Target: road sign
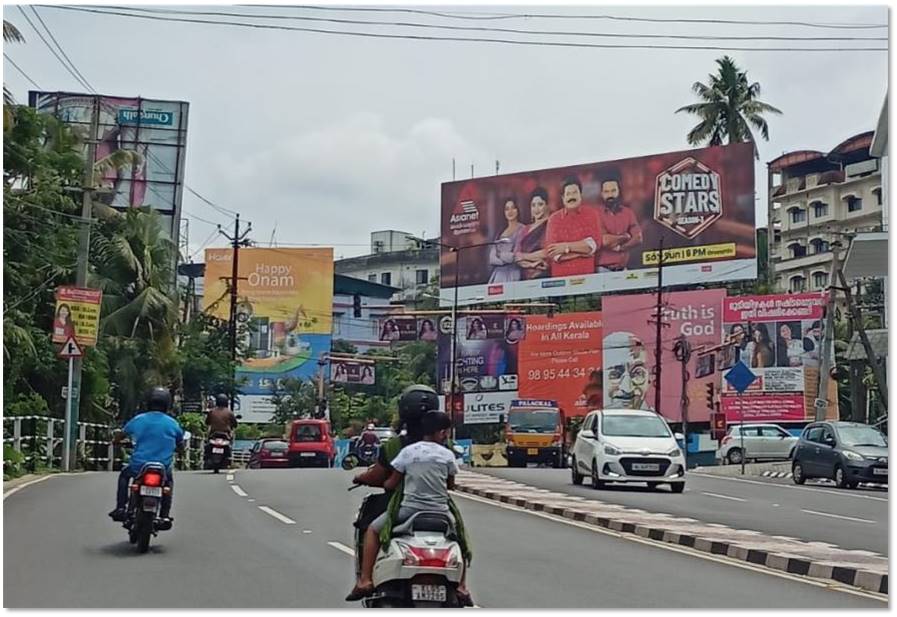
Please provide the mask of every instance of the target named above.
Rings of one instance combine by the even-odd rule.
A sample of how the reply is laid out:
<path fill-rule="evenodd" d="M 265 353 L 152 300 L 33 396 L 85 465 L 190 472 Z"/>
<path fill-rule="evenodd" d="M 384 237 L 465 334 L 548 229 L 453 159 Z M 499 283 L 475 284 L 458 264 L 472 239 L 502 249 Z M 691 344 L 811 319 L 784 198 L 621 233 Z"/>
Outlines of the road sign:
<path fill-rule="evenodd" d="M 724 376 L 727 382 L 740 394 L 744 392 L 758 377 L 757 375 L 750 370 L 744 362 L 739 361 Z"/>
<path fill-rule="evenodd" d="M 65 359 L 79 358 L 83 356 L 83 351 L 73 337 L 69 337 L 63 345 L 58 354 L 59 357 Z"/>
<path fill-rule="evenodd" d="M 828 405 L 828 401 L 824 399 L 816 398 L 814 401 L 814 407 L 817 409 L 827 409 Z"/>

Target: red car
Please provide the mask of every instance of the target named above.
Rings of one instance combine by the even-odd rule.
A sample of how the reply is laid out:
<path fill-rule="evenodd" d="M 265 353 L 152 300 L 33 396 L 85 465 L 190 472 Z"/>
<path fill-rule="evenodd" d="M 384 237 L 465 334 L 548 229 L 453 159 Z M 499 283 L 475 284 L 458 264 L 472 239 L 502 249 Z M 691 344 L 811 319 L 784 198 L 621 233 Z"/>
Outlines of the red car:
<path fill-rule="evenodd" d="M 331 433 L 330 423 L 325 420 L 315 419 L 302 419 L 293 421 L 289 426 L 289 463 L 290 467 L 305 466 L 311 466 L 332 467 L 336 454 L 336 448 Z"/>
<path fill-rule="evenodd" d="M 247 465 L 249 469 L 274 468 L 285 468 L 289 466 L 289 461 L 288 450 L 289 446 L 288 442 L 283 439 L 277 438 L 268 438 L 259 440 L 255 443 L 250 451 L 250 456 Z"/>

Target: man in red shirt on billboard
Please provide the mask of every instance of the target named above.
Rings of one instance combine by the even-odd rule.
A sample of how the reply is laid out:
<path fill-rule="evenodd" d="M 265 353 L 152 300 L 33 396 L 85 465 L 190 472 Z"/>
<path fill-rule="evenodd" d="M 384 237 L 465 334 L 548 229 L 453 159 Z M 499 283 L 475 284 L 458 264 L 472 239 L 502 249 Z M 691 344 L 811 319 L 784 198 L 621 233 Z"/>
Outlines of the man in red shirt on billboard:
<path fill-rule="evenodd" d="M 550 273 L 551 277 L 593 274 L 595 270 L 595 255 L 602 242 L 602 229 L 597 210 L 582 205 L 582 185 L 578 177 L 572 176 L 564 180 L 562 191 L 563 208 L 550 216 L 547 223 L 545 241 Z"/>
<path fill-rule="evenodd" d="M 629 250 L 642 243 L 643 239 L 642 232 L 635 214 L 632 209 L 621 203 L 621 193 L 619 175 L 613 172 L 603 177 L 601 185 L 601 194 L 604 204 L 600 211 L 601 225 L 604 231 L 601 248 L 597 257 L 597 272 L 604 272 L 620 271 L 625 269 L 629 260 Z"/>

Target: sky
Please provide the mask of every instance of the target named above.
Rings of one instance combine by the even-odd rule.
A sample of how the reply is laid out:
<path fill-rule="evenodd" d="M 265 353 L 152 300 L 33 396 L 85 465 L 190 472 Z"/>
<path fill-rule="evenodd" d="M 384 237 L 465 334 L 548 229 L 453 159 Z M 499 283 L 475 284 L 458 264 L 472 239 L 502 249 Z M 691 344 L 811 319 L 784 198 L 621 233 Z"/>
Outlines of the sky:
<path fill-rule="evenodd" d="M 307 243 L 333 245 L 338 257 L 369 253 L 369 233 L 392 228 L 430 237 L 438 234 L 440 183 L 452 180 L 452 159 L 458 178 L 494 174 L 497 159 L 502 174 L 688 149 L 685 136 L 697 120 L 674 110 L 695 100 L 690 86 L 715 70 L 715 60 L 727 53 L 762 86 L 761 99 L 783 110 L 783 116 L 769 116 L 770 142 L 761 142 L 756 171 L 758 226 L 766 223 L 766 163 L 785 152 L 800 149 L 828 151 L 848 137 L 875 127 L 888 85 L 887 52 L 804 52 L 572 48 L 498 45 L 490 43 L 396 40 L 153 21 L 40 7 L 38 13 L 76 67 L 101 94 L 189 101 L 186 183 L 208 199 L 252 222 L 251 238 L 263 246 Z M 463 26 L 604 33 L 782 37 L 887 36 L 888 30 L 840 30 L 778 25 L 654 23 L 575 18 L 521 18 L 479 21 L 396 13 L 205 5 L 166 8 Z M 578 6 L 569 8 L 503 5 L 499 7 L 440 7 L 448 11 L 626 16 L 656 18 L 888 24 L 887 6 L 713 7 Z M 84 91 L 27 24 L 18 8 L 4 4 L 4 17 L 22 30 L 26 44 L 4 45 L 4 52 L 43 90 Z M 709 41 L 514 35 L 482 32 L 480 36 L 536 40 L 734 46 L 888 46 L 888 42 Z M 215 226 L 194 217 L 232 227 L 232 220 L 185 191 L 184 216 L 190 220 L 189 243 L 194 252 L 215 234 Z M 254 22 L 338 30 L 471 37 L 474 32 L 258 19 Z M 4 59 L 3 81 L 24 102 L 32 86 Z M 223 246 L 219 237 L 206 246 Z"/>

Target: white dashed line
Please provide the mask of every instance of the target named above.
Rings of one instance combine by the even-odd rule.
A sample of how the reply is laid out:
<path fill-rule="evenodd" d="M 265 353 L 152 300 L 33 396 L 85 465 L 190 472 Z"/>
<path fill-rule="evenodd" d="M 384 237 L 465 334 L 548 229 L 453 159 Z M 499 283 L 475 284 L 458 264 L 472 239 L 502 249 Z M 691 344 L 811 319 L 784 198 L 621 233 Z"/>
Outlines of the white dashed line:
<path fill-rule="evenodd" d="M 785 484 L 773 482 L 751 480 L 743 478 L 738 478 L 708 474 L 691 472 L 692 475 L 700 477 L 710 478 L 714 480 L 719 480 L 739 482 L 755 484 L 787 490 L 797 490 L 812 491 L 818 493 L 826 493 L 842 497 L 863 499 L 887 502 L 887 498 L 879 497 L 852 492 L 827 490 L 823 488 L 816 488 L 809 486 L 798 486 L 791 484 Z"/>
<path fill-rule="evenodd" d="M 9 490 L 3 493 L 3 500 L 21 490 L 27 487 L 46 480 L 54 476 L 52 475 L 47 475 L 31 480 Z"/>
<path fill-rule="evenodd" d="M 702 492 L 703 495 L 724 499 L 741 502 L 747 501 L 746 499 L 719 494 L 715 493 L 707 492 Z"/>
<path fill-rule="evenodd" d="M 295 521 L 271 508 L 267 506 L 258 506 L 260 510 L 264 511 L 264 512 L 286 524 L 296 524 Z"/>
<path fill-rule="evenodd" d="M 227 481 L 233 481 L 234 479 L 234 475 L 232 474 L 230 474 L 226 476 Z"/>
<path fill-rule="evenodd" d="M 353 549 L 339 542 L 332 541 L 327 543 L 328 545 L 337 550 L 354 558 L 355 557 L 355 553 Z"/>
<path fill-rule="evenodd" d="M 234 484 L 229 487 L 239 496 L 242 497 L 246 497 L 249 495 L 238 485 Z"/>
<path fill-rule="evenodd" d="M 859 518 L 828 513 L 815 511 L 811 510 L 802 509 L 801 511 L 807 513 L 822 516 L 839 519 L 852 521 L 870 524 L 875 524 L 875 521 Z"/>

